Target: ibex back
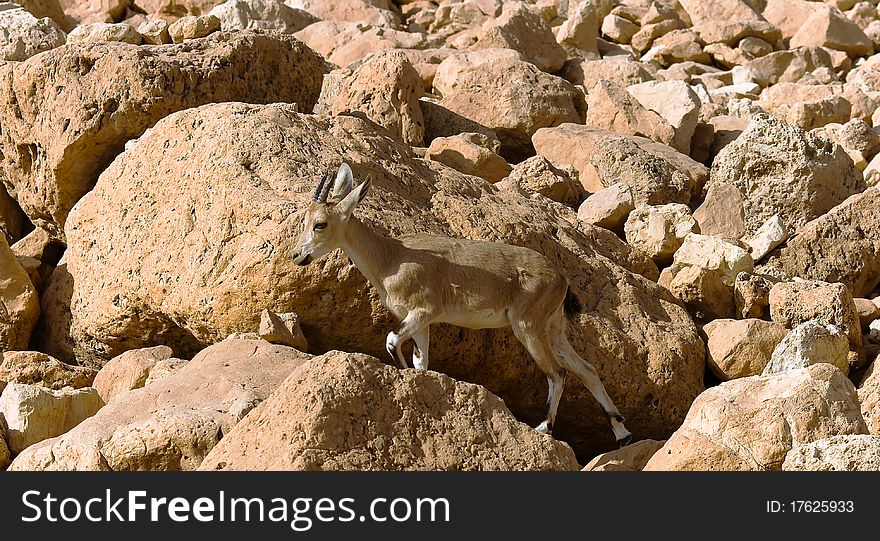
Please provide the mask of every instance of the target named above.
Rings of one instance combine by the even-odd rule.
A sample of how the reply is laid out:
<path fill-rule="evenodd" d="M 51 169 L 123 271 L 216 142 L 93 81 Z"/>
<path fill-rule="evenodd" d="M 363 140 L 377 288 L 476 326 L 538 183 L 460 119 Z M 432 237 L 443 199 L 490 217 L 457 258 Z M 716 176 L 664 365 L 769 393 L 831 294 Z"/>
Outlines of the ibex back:
<path fill-rule="evenodd" d="M 352 170 L 344 163 L 333 180 L 326 176 L 318 185 L 304 219 L 304 228 L 294 262 L 303 266 L 335 249 L 341 248 L 378 292 L 381 302 L 403 322 L 398 331 L 388 333 L 386 349 L 403 367 L 408 368 L 400 346 L 413 338 L 413 364 L 415 368 L 428 369 L 429 330 L 431 323 L 446 323 L 474 329 L 510 327 L 548 377 L 549 389 L 547 417 L 536 429 L 550 433 L 564 387 L 566 369 L 577 375 L 601 405 L 608 416 L 618 444 L 625 445 L 632 435 L 624 426 L 622 416 L 611 400 L 593 367 L 577 354 L 566 337 L 566 306 L 577 304 L 568 287 L 568 281 L 544 256 L 530 249 L 492 242 L 468 240 L 429 235 L 414 235 L 396 239 L 387 238 L 373 231 L 353 216 L 354 209 L 366 195 L 370 182 L 366 181 L 354 188 Z"/>

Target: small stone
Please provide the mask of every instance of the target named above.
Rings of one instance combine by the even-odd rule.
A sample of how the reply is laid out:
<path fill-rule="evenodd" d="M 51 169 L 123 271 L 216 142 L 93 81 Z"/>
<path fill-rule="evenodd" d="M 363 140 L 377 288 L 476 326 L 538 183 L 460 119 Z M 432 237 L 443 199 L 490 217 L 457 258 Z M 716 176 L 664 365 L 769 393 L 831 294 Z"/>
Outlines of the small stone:
<path fill-rule="evenodd" d="M 768 375 L 806 367 L 819 363 L 829 363 L 840 369 L 844 374 L 848 374 L 849 368 L 848 358 L 849 346 L 847 335 L 841 327 L 829 324 L 823 324 L 815 320 L 810 320 L 799 325 L 790 331 L 774 350 L 769 363 L 765 367 L 763 374 Z"/>
<path fill-rule="evenodd" d="M 751 236 L 743 239 L 743 242 L 749 246 L 752 258 L 755 262 L 759 261 L 788 238 L 788 233 L 780 216 L 778 214 L 771 217 Z"/>
<path fill-rule="evenodd" d="M 139 25 L 137 30 L 141 35 L 144 42 L 148 44 L 159 45 L 173 43 L 168 30 L 169 26 L 168 22 L 162 19 L 154 19 L 143 22 Z"/>
<path fill-rule="evenodd" d="M 686 266 L 694 266 L 713 271 L 717 271 L 727 285 L 732 286 L 737 275 L 742 272 L 751 272 L 753 268 L 753 260 L 746 250 L 737 245 L 719 238 L 690 232 L 685 238 L 680 248 L 675 253 L 672 268 L 673 275 L 680 268 Z"/>
<path fill-rule="evenodd" d="M 629 244 L 645 253 L 660 265 L 671 261 L 675 252 L 681 245 L 687 235 L 696 229 L 696 222 L 692 216 L 688 207 L 683 204 L 672 203 L 665 205 L 657 206 L 641 205 L 631 212 L 625 223 L 624 228 L 626 239 Z"/>
<path fill-rule="evenodd" d="M 308 344 L 301 330 L 298 320 L 298 316 L 294 313 L 277 314 L 269 310 L 264 309 L 261 314 L 259 334 L 262 339 L 274 344 L 285 345 L 306 352 L 308 348 Z"/>
<path fill-rule="evenodd" d="M 614 14 L 609 14 L 603 20 L 601 28 L 602 34 L 608 38 L 618 43 L 625 44 L 630 43 L 633 35 L 640 30 L 639 26 L 624 18 Z"/>
<path fill-rule="evenodd" d="M 610 230 L 617 230 L 623 225 L 631 211 L 635 208 L 633 200 L 632 192 L 629 186 L 623 183 L 618 183 L 601 190 L 588 197 L 580 206 L 578 210 L 578 221 L 587 223 Z"/>
<path fill-rule="evenodd" d="M 737 275 L 734 284 L 734 297 L 736 312 L 741 318 L 757 318 L 761 319 L 766 318 L 769 314 L 769 294 L 773 284 L 768 278 L 757 275 L 743 272 Z"/>
<path fill-rule="evenodd" d="M 478 176 L 490 182 L 498 182 L 507 176 L 512 170 L 511 166 L 500 156 L 488 147 L 492 147 L 492 141 L 484 135 L 476 133 L 463 133 L 449 137 L 437 137 L 432 141 L 425 154 L 426 159 L 442 163 L 466 174 Z"/>
<path fill-rule="evenodd" d="M 690 265 L 671 273 L 669 267 L 662 272 L 660 282 L 662 286 L 665 281 L 664 274 L 672 275 L 668 287 L 669 291 L 686 305 L 689 310 L 698 320 L 711 320 L 721 318 L 728 318 L 732 316 L 734 307 L 732 287 L 726 284 L 722 276 L 718 271 Z"/>
<path fill-rule="evenodd" d="M 139 46 L 142 42 L 142 37 L 134 27 L 126 23 L 93 23 L 77 26 L 67 37 L 67 44 L 78 43 L 119 42 L 124 42 Z"/>
<path fill-rule="evenodd" d="M 205 37 L 212 33 L 220 30 L 220 19 L 213 15 L 204 15 L 202 16 L 188 16 L 180 18 L 169 26 L 168 31 L 171 38 L 174 43 L 181 43 L 187 39 L 195 39 Z"/>

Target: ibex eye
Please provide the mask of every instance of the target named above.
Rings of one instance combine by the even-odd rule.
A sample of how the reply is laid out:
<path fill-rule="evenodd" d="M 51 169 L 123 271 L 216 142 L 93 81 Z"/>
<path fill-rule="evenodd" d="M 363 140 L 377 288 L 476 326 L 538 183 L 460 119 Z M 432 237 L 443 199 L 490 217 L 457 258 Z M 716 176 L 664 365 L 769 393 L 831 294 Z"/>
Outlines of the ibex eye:
<path fill-rule="evenodd" d="M 327 227 L 327 223 L 325 222 L 318 222 L 320 223 L 316 223 L 313 228 L 315 230 L 322 230 L 326 228 Z"/>

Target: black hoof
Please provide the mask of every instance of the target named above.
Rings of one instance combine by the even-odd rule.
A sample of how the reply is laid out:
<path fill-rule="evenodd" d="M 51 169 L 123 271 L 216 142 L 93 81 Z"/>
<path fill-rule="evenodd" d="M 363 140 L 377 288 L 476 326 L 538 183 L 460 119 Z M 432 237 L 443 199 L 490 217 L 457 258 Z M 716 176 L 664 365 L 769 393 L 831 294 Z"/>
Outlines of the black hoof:
<path fill-rule="evenodd" d="M 631 434 L 621 439 L 617 440 L 617 442 L 620 448 L 622 448 L 628 445 L 632 442 L 633 437 Z"/>

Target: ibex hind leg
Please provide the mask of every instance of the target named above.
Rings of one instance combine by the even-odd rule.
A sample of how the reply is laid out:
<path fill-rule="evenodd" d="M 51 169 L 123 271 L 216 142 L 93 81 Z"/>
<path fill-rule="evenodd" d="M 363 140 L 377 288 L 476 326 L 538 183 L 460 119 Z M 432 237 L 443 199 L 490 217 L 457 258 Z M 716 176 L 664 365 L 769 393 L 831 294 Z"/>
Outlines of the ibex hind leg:
<path fill-rule="evenodd" d="M 632 434 L 624 425 L 624 418 L 612 401 L 593 366 L 581 357 L 574 349 L 561 329 L 557 329 L 551 341 L 554 350 L 560 361 L 565 368 L 578 376 L 599 403 L 608 417 L 618 445 L 622 447 L 629 444 L 632 439 Z"/>
<path fill-rule="evenodd" d="M 392 357 L 398 361 L 402 368 L 409 368 L 403 355 L 402 350 L 402 345 L 408 340 L 423 329 L 427 327 L 430 322 L 428 315 L 422 310 L 411 310 L 403 320 L 400 328 L 398 332 L 389 332 L 386 339 L 386 349 Z"/>
<path fill-rule="evenodd" d="M 512 320 L 512 328 L 515 336 L 523 344 L 542 370 L 546 374 L 548 381 L 547 413 L 544 421 L 534 428 L 540 432 L 550 434 L 552 431 L 565 383 L 565 371 L 558 361 L 549 343 L 549 335 L 541 329 L 539 324 L 531 324 L 520 321 Z"/>
<path fill-rule="evenodd" d="M 413 337 L 414 344 L 412 361 L 413 363 L 413 367 L 417 369 L 428 370 L 429 356 L 429 351 L 430 327 L 427 325 L 414 334 Z"/>

